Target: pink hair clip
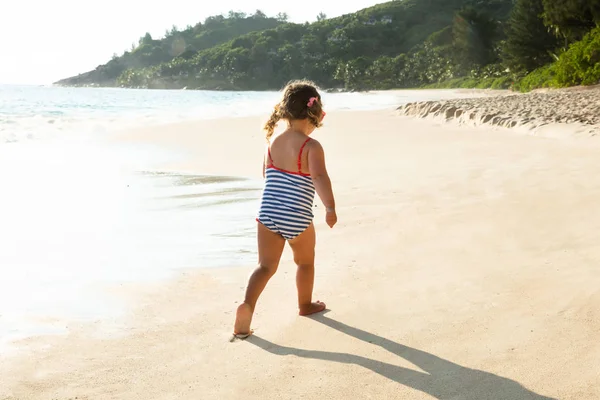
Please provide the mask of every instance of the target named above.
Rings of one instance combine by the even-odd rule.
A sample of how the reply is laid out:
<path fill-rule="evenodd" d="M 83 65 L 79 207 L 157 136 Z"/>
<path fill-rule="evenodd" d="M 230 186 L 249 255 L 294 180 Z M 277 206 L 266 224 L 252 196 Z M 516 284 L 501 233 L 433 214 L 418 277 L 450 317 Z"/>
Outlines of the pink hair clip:
<path fill-rule="evenodd" d="M 312 107 L 313 106 L 315 101 L 318 100 L 317 97 L 314 97 L 310 98 L 308 103 L 307 104 L 308 107 Z"/>

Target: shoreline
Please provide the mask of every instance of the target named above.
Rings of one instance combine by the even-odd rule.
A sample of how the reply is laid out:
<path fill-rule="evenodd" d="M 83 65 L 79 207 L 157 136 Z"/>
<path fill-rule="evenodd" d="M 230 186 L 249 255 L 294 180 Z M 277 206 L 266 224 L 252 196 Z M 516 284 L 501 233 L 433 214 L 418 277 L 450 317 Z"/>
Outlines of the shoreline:
<path fill-rule="evenodd" d="M 90 84 L 92 85 L 66 85 L 55 82 L 44 85 L 40 84 L 23 85 L 19 84 L 3 84 L 9 86 L 40 86 L 60 88 L 73 88 L 114 89 L 162 91 L 180 91 L 184 90 L 195 91 L 243 93 L 279 93 L 282 88 L 273 88 L 260 90 L 250 89 L 243 89 L 239 90 L 233 89 L 191 89 L 186 87 L 180 88 L 155 88 L 102 85 Z M 421 92 L 425 91 L 456 92 L 491 93 L 509 92 L 514 93 L 507 89 L 500 89 L 458 88 L 440 88 L 418 87 L 412 87 L 410 88 L 371 89 L 359 90 L 349 90 L 341 88 L 321 88 L 322 92 L 328 94 L 361 94 L 382 93 L 405 92 L 414 91 Z"/>
<path fill-rule="evenodd" d="M 91 135 L 99 138 L 117 131 L 205 119 L 219 119 L 234 116 L 257 116 L 269 112 L 278 98 L 278 92 L 205 92 L 125 90 L 111 88 L 101 89 L 89 88 L 80 90 L 52 87 L 22 86 L 7 86 L 8 90 L 4 93 L 9 98 L 22 96 L 31 97 L 41 96 L 48 99 L 48 103 L 40 109 L 29 107 L 18 101 L 8 103 L 15 107 L 9 107 L 6 121 L 0 128 L 0 143 L 33 142 L 55 138 L 59 141 L 69 137 L 75 141 L 83 140 Z M 486 96 L 488 93 L 471 93 L 449 90 L 430 90 L 410 91 L 381 91 L 366 93 L 334 93 L 326 95 L 328 111 L 345 110 L 374 110 L 391 108 L 412 100 L 434 100 L 446 98 Z M 58 108 L 62 111 L 57 115 L 53 110 Z"/>
<path fill-rule="evenodd" d="M 314 214 L 318 240 L 315 297 L 326 302 L 331 311 L 315 318 L 298 318 L 295 312 L 294 269 L 289 249 L 285 250 L 280 269 L 261 297 L 254 321 L 255 336 L 244 342 L 229 343 L 234 312 L 252 265 L 185 272 L 170 282 L 148 285 L 129 285 L 115 291 L 137 304 L 122 335 L 97 338 L 90 326 L 74 327 L 68 337 L 31 338 L 20 345 L 32 349 L 31 356 L 0 361 L 0 398 L 38 400 L 50 398 L 145 398 L 149 392 L 157 399 L 183 398 L 254 399 L 275 398 L 342 399 L 367 391 L 373 398 L 567 399 L 592 399 L 600 396 L 595 365 L 600 355 L 600 347 L 593 338 L 600 327 L 600 283 L 594 264 L 600 255 L 596 234 L 600 219 L 593 195 L 599 186 L 596 141 L 544 141 L 528 135 L 507 135 L 509 130 L 463 127 L 398 116 L 394 109 L 375 111 L 338 111 L 328 114 L 327 124 L 315 136 L 325 147 L 339 210 L 340 224 L 333 230 L 325 228 L 319 200 Z M 261 116 L 187 122 L 132 130 L 110 138 L 128 144 L 144 143 L 177 152 L 178 159 L 160 164 L 156 169 L 260 178 L 264 144 Z"/>

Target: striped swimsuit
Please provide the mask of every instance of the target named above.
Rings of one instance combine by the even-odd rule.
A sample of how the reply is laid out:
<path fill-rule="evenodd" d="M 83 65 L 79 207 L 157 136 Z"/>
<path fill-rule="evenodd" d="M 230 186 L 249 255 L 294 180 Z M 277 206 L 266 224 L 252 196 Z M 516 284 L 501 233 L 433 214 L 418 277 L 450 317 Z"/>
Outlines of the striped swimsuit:
<path fill-rule="evenodd" d="M 274 167 L 269 147 L 268 154 L 269 161 L 265 173 L 265 185 L 262 196 L 261 204 L 257 220 L 270 230 L 281 235 L 285 240 L 291 240 L 297 237 L 309 227 L 313 219 L 313 205 L 315 190 L 311 176 L 301 172 L 301 161 L 304 148 L 310 139 L 309 137 L 302 146 L 298 158 L 298 172 L 287 171 Z"/>

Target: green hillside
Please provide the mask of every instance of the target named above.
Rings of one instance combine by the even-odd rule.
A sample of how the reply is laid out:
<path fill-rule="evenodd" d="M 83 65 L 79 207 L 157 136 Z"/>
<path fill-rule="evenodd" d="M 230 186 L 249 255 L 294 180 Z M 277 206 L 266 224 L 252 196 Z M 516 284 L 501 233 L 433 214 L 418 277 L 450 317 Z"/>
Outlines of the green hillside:
<path fill-rule="evenodd" d="M 303 77 L 314 80 L 322 86 L 334 88 L 361 89 L 369 87 L 413 86 L 434 81 L 439 77 L 411 70 L 423 63 L 422 56 L 431 51 L 427 40 L 434 32 L 433 42 L 446 47 L 453 42 L 452 26 L 463 25 L 463 35 L 479 36 L 479 29 L 495 32 L 499 22 L 506 19 L 511 8 L 511 0 L 406 0 L 388 2 L 337 18 L 326 19 L 310 24 L 285 23 L 282 19 L 237 15 L 210 17 L 205 23 L 181 32 L 173 31 L 162 40 L 153 40 L 148 34 L 140 40 L 139 46 L 93 71 L 57 83 L 67 85 L 117 85 L 125 87 L 257 90 L 278 88 L 292 78 Z M 470 22 L 456 22 L 457 14 L 465 9 L 465 16 L 492 21 L 492 28 L 467 26 Z M 478 67 L 477 63 L 487 60 L 461 60 L 461 68 Z M 491 36 L 475 46 L 490 46 Z M 470 46 L 470 38 L 464 36 L 462 46 Z M 217 22 L 226 27 L 215 34 Z M 198 41 L 208 35 L 213 41 Z M 247 34 L 233 35 L 246 29 Z M 467 52 L 474 52 L 468 48 L 462 48 Z"/>
<path fill-rule="evenodd" d="M 595 28 L 600 20 L 600 3 L 596 0 L 403 0 L 383 3 L 354 13 L 330 19 L 320 14 L 317 22 L 301 24 L 287 23 L 285 17 L 268 18 L 260 12 L 250 16 L 234 13 L 209 18 L 202 24 L 179 31 L 172 29 L 162 40 L 155 40 L 148 34 L 130 51 L 91 72 L 58 82 L 67 85 L 96 85 L 147 88 L 173 88 L 243 90 L 259 90 L 278 89 L 291 79 L 308 78 L 323 87 L 353 90 L 425 87 L 486 87 L 528 90 L 537 87 L 597 83 L 600 78 L 600 32 Z"/>
<path fill-rule="evenodd" d="M 229 41 L 236 37 L 255 31 L 259 31 L 274 28 L 285 23 L 285 17 L 270 18 L 258 10 L 255 14 L 249 16 L 241 13 L 231 12 L 227 17 L 220 15 L 207 18 L 203 23 L 199 23 L 194 26 L 189 26 L 184 30 L 180 31 L 175 27 L 168 31 L 162 39 L 156 40 L 148 33 L 141 37 L 137 45 L 126 51 L 120 56 L 115 56 L 107 63 L 99 66 L 94 70 L 56 82 L 60 85 L 75 86 L 97 85 L 102 86 L 116 86 L 118 77 L 129 69 L 137 70 L 169 62 L 175 59 L 187 59 L 193 57 L 201 51 Z"/>

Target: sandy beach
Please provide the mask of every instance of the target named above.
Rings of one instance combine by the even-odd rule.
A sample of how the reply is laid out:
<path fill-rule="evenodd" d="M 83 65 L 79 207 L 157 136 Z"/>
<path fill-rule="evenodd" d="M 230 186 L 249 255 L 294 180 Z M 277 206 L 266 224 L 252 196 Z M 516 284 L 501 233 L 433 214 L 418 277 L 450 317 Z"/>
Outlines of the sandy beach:
<path fill-rule="evenodd" d="M 315 297 L 328 303 L 327 313 L 308 319 L 296 316 L 294 266 L 287 248 L 282 263 L 260 300 L 253 324 L 255 335 L 244 341 L 230 342 L 234 313 L 253 265 L 188 272 L 166 285 L 120 287 L 114 295 L 128 297 L 135 306 L 126 331 L 111 338 L 93 334 L 93 326 L 72 326 L 69 335 L 34 338 L 18 343 L 26 352 L 23 356 L 0 357 L 0 400 L 201 399 L 462 399 L 485 400 L 558 399 L 600 399 L 600 245 L 597 240 L 600 227 L 600 175 L 598 171 L 599 139 L 590 136 L 556 139 L 528 135 L 504 128 L 474 127 L 399 116 L 395 108 L 386 111 L 334 112 L 327 115 L 326 126 L 315 135 L 324 145 L 338 207 L 339 224 L 331 230 L 325 226 L 321 203 L 316 207 L 317 253 Z M 158 170 L 260 178 L 264 136 L 260 129 L 264 118 L 251 117 L 194 122 L 140 129 L 121 134 L 115 139 L 127 143 L 148 143 L 181 152 L 181 159 L 157 166 Z"/>
<path fill-rule="evenodd" d="M 525 94 L 514 93 L 509 91 L 498 91 L 498 95 L 479 98 L 450 99 L 443 101 L 418 101 L 402 105 L 398 109 L 400 115 L 431 119 L 441 121 L 451 121 L 461 126 L 471 126 L 504 127 L 514 129 L 524 133 L 556 138 L 580 136 L 597 136 L 600 132 L 600 85 L 583 87 L 573 87 L 559 90 L 541 89 Z"/>

